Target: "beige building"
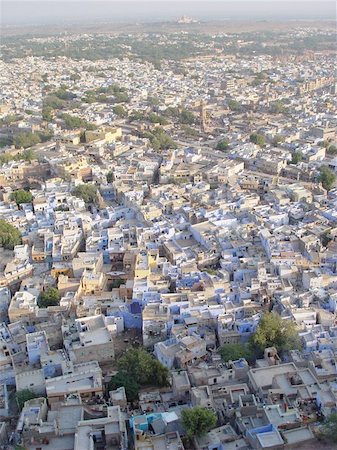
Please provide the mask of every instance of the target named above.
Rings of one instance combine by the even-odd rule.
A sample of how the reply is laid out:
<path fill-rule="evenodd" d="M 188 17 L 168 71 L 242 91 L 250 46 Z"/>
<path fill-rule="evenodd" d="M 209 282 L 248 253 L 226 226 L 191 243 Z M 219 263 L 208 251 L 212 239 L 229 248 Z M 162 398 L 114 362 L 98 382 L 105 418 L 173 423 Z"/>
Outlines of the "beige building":
<path fill-rule="evenodd" d="M 94 360 L 101 364 L 107 364 L 112 362 L 115 356 L 113 338 L 116 328 L 113 323 L 106 323 L 103 315 L 96 315 L 98 316 L 85 317 L 75 320 L 75 324 L 70 322 L 62 327 L 64 339 L 64 346 L 71 360 L 77 363 Z"/>

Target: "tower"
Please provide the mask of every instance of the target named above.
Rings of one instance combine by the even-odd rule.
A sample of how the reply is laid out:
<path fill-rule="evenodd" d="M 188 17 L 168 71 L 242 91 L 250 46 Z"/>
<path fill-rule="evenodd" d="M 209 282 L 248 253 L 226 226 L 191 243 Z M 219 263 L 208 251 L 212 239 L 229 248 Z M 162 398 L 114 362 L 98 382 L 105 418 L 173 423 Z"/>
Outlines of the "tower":
<path fill-rule="evenodd" d="M 205 104 L 203 100 L 201 100 L 200 105 L 200 127 L 202 132 L 206 132 L 207 126 L 207 118 Z"/>

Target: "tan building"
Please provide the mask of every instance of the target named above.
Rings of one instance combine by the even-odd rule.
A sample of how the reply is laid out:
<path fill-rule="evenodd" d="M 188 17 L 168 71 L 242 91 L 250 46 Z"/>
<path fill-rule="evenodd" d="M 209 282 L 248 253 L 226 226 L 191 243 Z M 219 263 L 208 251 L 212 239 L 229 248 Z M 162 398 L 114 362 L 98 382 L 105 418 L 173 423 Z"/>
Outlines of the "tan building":
<path fill-rule="evenodd" d="M 75 324 L 71 322 L 62 326 L 64 341 L 64 346 L 71 360 L 78 363 L 93 360 L 97 361 L 101 364 L 106 364 L 111 363 L 114 359 L 115 355 L 113 339 L 113 334 L 116 328 L 113 324 L 106 323 L 103 315 L 96 315 L 98 316 L 85 317 L 75 320 Z"/>
<path fill-rule="evenodd" d="M 113 142 L 122 137 L 122 129 L 120 128 L 111 128 L 105 127 L 107 128 L 103 128 L 96 130 L 92 131 L 88 131 L 88 129 L 85 133 L 85 138 L 86 142 L 91 142 L 97 140 L 103 140 L 106 142 L 105 143 L 109 144 Z"/>
<path fill-rule="evenodd" d="M 95 396 L 102 396 L 103 392 L 102 376 L 102 372 L 97 362 L 95 360 L 90 362 L 86 362 L 74 365 L 72 372 L 56 377 L 45 380 L 46 386 L 46 390 L 48 401 L 50 405 L 57 403 L 62 402 L 67 395 L 74 393 L 78 393 L 83 398 L 91 398 Z"/>

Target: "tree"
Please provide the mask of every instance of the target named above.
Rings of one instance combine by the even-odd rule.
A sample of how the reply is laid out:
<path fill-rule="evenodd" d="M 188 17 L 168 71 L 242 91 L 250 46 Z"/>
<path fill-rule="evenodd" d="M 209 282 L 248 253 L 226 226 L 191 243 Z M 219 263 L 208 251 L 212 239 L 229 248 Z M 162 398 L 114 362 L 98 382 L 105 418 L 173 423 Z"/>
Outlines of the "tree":
<path fill-rule="evenodd" d="M 296 152 L 292 155 L 291 164 L 293 164 L 297 165 L 298 163 L 302 161 L 303 157 L 303 156 L 301 152 Z"/>
<path fill-rule="evenodd" d="M 181 124 L 189 125 L 193 125 L 195 122 L 195 117 L 193 113 L 185 109 L 183 109 L 180 111 L 179 118 Z"/>
<path fill-rule="evenodd" d="M 272 140 L 272 144 L 275 146 L 276 146 L 281 143 L 284 142 L 284 137 L 281 135 L 280 134 L 276 134 L 273 138 Z"/>
<path fill-rule="evenodd" d="M 54 114 L 53 113 L 53 108 L 50 106 L 44 106 L 42 110 L 42 119 L 46 121 L 51 122 L 53 119 Z"/>
<path fill-rule="evenodd" d="M 186 137 L 194 137 L 194 138 L 199 136 L 199 132 L 194 128 L 188 125 L 182 125 L 181 127 L 181 131 L 183 132 Z"/>
<path fill-rule="evenodd" d="M 328 141 L 327 140 L 323 140 L 318 142 L 318 146 L 324 148 L 325 146 L 325 149 L 328 145 Z"/>
<path fill-rule="evenodd" d="M 235 100 L 231 100 L 228 102 L 228 106 L 231 111 L 239 112 L 240 111 L 243 109 L 242 104 Z"/>
<path fill-rule="evenodd" d="M 37 397 L 33 392 L 28 389 L 22 389 L 24 390 L 17 391 L 16 394 L 16 400 L 20 409 L 20 411 L 23 407 L 25 402 L 29 400 L 33 399 Z"/>
<path fill-rule="evenodd" d="M 327 149 L 327 153 L 331 155 L 337 155 L 337 145 L 333 144 L 329 145 Z"/>
<path fill-rule="evenodd" d="M 0 148 L 6 147 L 11 145 L 12 143 L 12 139 L 8 137 L 1 137 L 0 140 Z M 3 156 L 2 154 L 1 156 Z"/>
<path fill-rule="evenodd" d="M 121 105 L 117 105 L 113 107 L 113 112 L 119 117 L 123 118 L 127 117 L 127 112 L 123 106 Z"/>
<path fill-rule="evenodd" d="M 318 432 L 318 436 L 321 438 L 326 439 L 326 440 L 337 444 L 337 413 L 332 413 L 324 422 L 320 427 Z"/>
<path fill-rule="evenodd" d="M 113 376 L 108 386 L 109 390 L 114 390 L 120 387 L 124 387 L 128 402 L 132 402 L 138 399 L 138 396 L 140 387 L 138 383 L 134 379 L 131 375 L 125 372 L 119 372 L 117 375 Z"/>
<path fill-rule="evenodd" d="M 165 150 L 176 147 L 176 144 L 172 138 L 161 128 L 157 128 L 150 133 L 148 132 L 143 135 L 151 140 L 150 141 L 154 150 Z"/>
<path fill-rule="evenodd" d="M 125 280 L 121 279 L 122 278 L 119 278 L 112 280 L 111 286 L 113 289 L 118 288 L 122 285 L 125 284 Z"/>
<path fill-rule="evenodd" d="M 251 344 L 254 349 L 261 352 L 266 348 L 271 347 L 275 347 L 279 352 L 292 350 L 301 348 L 301 341 L 297 329 L 296 322 L 288 320 L 283 320 L 279 314 L 271 312 L 272 313 L 265 313 L 262 317 L 256 332 L 251 336 Z"/>
<path fill-rule="evenodd" d="M 334 172 L 326 166 L 321 166 L 319 170 L 320 172 L 318 179 L 322 184 L 324 188 L 325 189 L 329 191 L 332 188 L 336 181 L 336 176 Z"/>
<path fill-rule="evenodd" d="M 180 115 L 180 111 L 179 108 L 175 107 L 168 107 L 164 112 L 165 115 L 169 117 L 179 119 Z"/>
<path fill-rule="evenodd" d="M 20 117 L 18 115 L 14 114 L 10 114 L 0 119 L 0 126 L 5 125 L 9 125 L 15 123 Z"/>
<path fill-rule="evenodd" d="M 62 100 L 73 100 L 76 96 L 75 94 L 67 90 L 65 86 L 61 86 L 54 94 L 55 96 Z"/>
<path fill-rule="evenodd" d="M 264 72 L 260 72 L 258 73 L 257 73 L 253 81 L 252 80 L 252 85 L 255 86 L 259 86 L 262 82 L 266 80 L 267 76 Z"/>
<path fill-rule="evenodd" d="M 223 139 L 219 141 L 216 146 L 216 150 L 222 151 L 226 151 L 229 147 L 229 140 L 227 139 Z"/>
<path fill-rule="evenodd" d="M 11 200 L 16 202 L 17 206 L 18 205 L 25 203 L 31 203 L 33 199 L 33 196 L 30 191 L 27 191 L 23 189 L 19 189 L 11 193 L 10 198 Z"/>
<path fill-rule="evenodd" d="M 8 163 L 8 162 L 13 160 L 18 161 L 22 160 L 27 161 L 31 161 L 36 158 L 36 154 L 34 153 L 32 149 L 27 149 L 23 151 L 23 152 L 15 154 L 9 153 L 2 153 L 0 156 L 0 165 L 2 165 Z"/>
<path fill-rule="evenodd" d="M 250 360 L 252 356 L 251 352 L 247 345 L 232 343 L 230 344 L 226 344 L 222 347 L 220 348 L 219 352 L 224 362 L 232 361 L 237 360 L 241 358 L 245 358 L 246 360 Z"/>
<path fill-rule="evenodd" d="M 169 372 L 167 368 L 149 354 L 146 350 L 139 348 L 130 349 L 122 356 L 120 358 L 118 362 L 118 368 L 120 372 L 126 372 L 140 385 L 149 385 L 164 386 L 168 385 L 168 376 Z"/>
<path fill-rule="evenodd" d="M 143 120 L 145 119 L 144 113 L 140 111 L 136 110 L 133 110 L 130 115 L 129 118 L 130 121 L 134 121 Z"/>
<path fill-rule="evenodd" d="M 286 111 L 285 105 L 284 105 L 283 101 L 277 100 L 271 104 L 270 111 L 271 113 L 278 114 L 285 113 Z"/>
<path fill-rule="evenodd" d="M 329 243 L 333 238 L 327 233 L 329 232 L 325 232 L 321 237 L 321 241 L 323 246 L 326 247 L 327 247 Z"/>
<path fill-rule="evenodd" d="M 148 104 L 151 106 L 158 106 L 160 103 L 159 98 L 155 96 L 149 96 L 148 99 Z"/>
<path fill-rule="evenodd" d="M 87 121 L 76 116 L 73 116 L 67 113 L 65 113 L 61 115 L 61 117 L 64 122 L 66 128 L 68 129 L 85 128 L 88 130 L 93 130 L 97 128 L 94 124 L 87 122 Z"/>
<path fill-rule="evenodd" d="M 30 147 L 37 144 L 41 142 L 40 136 L 36 133 L 24 132 L 14 135 L 13 142 L 16 148 L 21 148 L 21 147 L 25 148 Z"/>
<path fill-rule="evenodd" d="M 148 120 L 152 123 L 159 123 L 161 125 L 167 125 L 169 123 L 166 118 L 161 116 L 154 113 L 150 113 L 148 117 Z"/>
<path fill-rule="evenodd" d="M 115 102 L 118 103 L 125 103 L 129 101 L 129 98 L 127 93 L 125 92 L 115 92 L 114 96 L 115 98 Z"/>
<path fill-rule="evenodd" d="M 265 144 L 265 139 L 263 135 L 256 133 L 252 133 L 250 136 L 250 141 L 255 144 L 261 146 L 259 147 L 263 147 Z"/>
<path fill-rule="evenodd" d="M 36 155 L 33 151 L 32 149 L 27 149 L 20 153 L 18 155 L 19 160 L 21 159 L 25 161 L 31 161 L 35 159 L 36 159 Z"/>
<path fill-rule="evenodd" d="M 38 306 L 41 308 L 46 308 L 49 306 L 57 306 L 59 303 L 61 296 L 59 292 L 56 288 L 48 288 L 47 290 L 40 293 L 38 300 Z"/>
<path fill-rule="evenodd" d="M 37 133 L 39 137 L 40 141 L 41 142 L 45 142 L 51 139 L 53 135 L 53 132 L 50 130 L 46 131 L 40 131 Z"/>
<path fill-rule="evenodd" d="M 182 410 L 182 423 L 188 437 L 188 438 L 199 437 L 205 434 L 210 430 L 215 427 L 217 422 L 217 418 L 215 414 L 207 408 L 198 406 Z"/>
<path fill-rule="evenodd" d="M 81 184 L 77 186 L 74 189 L 72 194 L 84 200 L 84 202 L 88 204 L 90 203 L 94 203 L 96 199 L 96 197 L 97 189 L 95 185 L 89 184 Z"/>
<path fill-rule="evenodd" d="M 113 181 L 113 172 L 111 171 L 109 171 L 106 176 L 107 180 L 107 183 L 112 183 Z"/>
<path fill-rule="evenodd" d="M 4 220 L 0 218 L 0 246 L 6 249 L 8 249 L 13 250 L 14 246 L 19 245 L 22 243 L 21 234 L 18 229 Z"/>
<path fill-rule="evenodd" d="M 150 377 L 151 384 L 154 384 L 160 386 L 167 386 L 169 385 L 168 376 L 169 372 L 167 368 L 157 360 L 153 358 L 152 363 L 152 369 L 153 373 L 151 379 Z"/>
<path fill-rule="evenodd" d="M 55 95 L 53 94 L 51 94 L 44 98 L 43 103 L 43 109 L 46 108 L 51 108 L 51 110 L 58 109 L 62 109 L 66 106 L 66 102 Z"/>

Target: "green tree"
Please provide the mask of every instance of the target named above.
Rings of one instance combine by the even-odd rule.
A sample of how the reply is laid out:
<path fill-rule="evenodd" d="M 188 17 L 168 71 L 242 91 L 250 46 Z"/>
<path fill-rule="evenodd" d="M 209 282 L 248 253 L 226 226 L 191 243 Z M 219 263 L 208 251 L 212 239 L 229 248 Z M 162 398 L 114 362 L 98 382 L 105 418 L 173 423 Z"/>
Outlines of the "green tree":
<path fill-rule="evenodd" d="M 113 280 L 112 281 L 111 287 L 114 288 L 118 288 L 122 285 L 125 284 L 125 280 L 121 279 L 122 278 L 118 278 Z"/>
<path fill-rule="evenodd" d="M 150 133 L 145 133 L 144 136 L 150 139 L 153 149 L 158 150 L 166 150 L 170 148 L 175 148 L 176 144 L 172 138 L 161 128 L 157 128 Z"/>
<path fill-rule="evenodd" d="M 38 396 L 28 389 L 22 389 L 24 390 L 17 391 L 16 394 L 16 400 L 20 409 L 20 411 L 23 407 L 25 402 L 29 400 L 33 399 L 37 397 Z"/>
<path fill-rule="evenodd" d="M 180 115 L 180 111 L 179 108 L 175 107 L 168 107 L 164 112 L 165 116 L 167 116 L 173 118 L 179 119 Z"/>
<path fill-rule="evenodd" d="M 188 438 L 199 437 L 204 435 L 210 430 L 215 427 L 217 422 L 217 418 L 215 414 L 210 410 L 203 407 L 198 406 L 182 410 L 182 423 L 188 437 Z"/>
<path fill-rule="evenodd" d="M 125 92 L 115 92 L 114 94 L 115 102 L 118 103 L 125 103 L 129 101 L 129 98 L 127 93 Z"/>
<path fill-rule="evenodd" d="M 18 159 L 21 160 L 27 161 L 31 161 L 35 159 L 36 159 L 36 155 L 33 151 L 32 149 L 27 149 L 20 153 L 18 155 Z"/>
<path fill-rule="evenodd" d="M 6 147 L 12 145 L 12 139 L 9 137 L 1 137 L 0 140 L 0 148 Z M 4 156 L 2 155 L 0 155 L 0 156 Z"/>
<path fill-rule="evenodd" d="M 229 146 L 229 140 L 227 139 L 223 139 L 219 141 L 216 146 L 216 150 L 223 151 L 224 151 L 228 150 Z"/>
<path fill-rule="evenodd" d="M 301 341 L 297 329 L 296 322 L 288 320 L 283 320 L 279 314 L 272 312 L 270 313 L 265 313 L 262 317 L 256 332 L 252 336 L 250 342 L 253 348 L 260 352 L 263 352 L 265 348 L 271 347 L 275 347 L 279 352 L 292 350 L 301 348 Z"/>
<path fill-rule="evenodd" d="M 261 146 L 259 147 L 263 147 L 265 144 L 265 137 L 263 135 L 256 133 L 252 133 L 250 136 L 250 141 L 255 144 Z"/>
<path fill-rule="evenodd" d="M 55 96 L 62 100 L 67 100 L 65 101 L 72 100 L 77 96 L 75 94 L 67 90 L 68 89 L 64 86 L 62 86 L 55 92 L 54 93 Z"/>
<path fill-rule="evenodd" d="M 0 119 L 0 126 L 5 125 L 9 125 L 15 123 L 18 119 L 19 121 L 19 116 L 15 114 L 10 114 L 4 117 L 5 118 Z"/>
<path fill-rule="evenodd" d="M 278 101 L 273 102 L 270 107 L 270 112 L 275 114 L 279 114 L 287 112 L 283 101 L 276 100 Z"/>
<path fill-rule="evenodd" d="M 318 142 L 318 146 L 324 148 L 322 147 L 326 147 L 328 146 L 328 142 L 327 140 L 323 140 Z"/>
<path fill-rule="evenodd" d="M 55 95 L 53 94 L 51 94 L 44 98 L 43 103 L 43 109 L 46 108 L 51 108 L 51 110 L 58 109 L 56 110 L 65 108 L 66 104 L 66 102 Z"/>
<path fill-rule="evenodd" d="M 137 110 L 133 110 L 130 115 L 129 118 L 130 121 L 134 121 L 143 120 L 145 119 L 145 116 L 143 112 Z"/>
<path fill-rule="evenodd" d="M 110 170 L 107 174 L 106 179 L 107 177 L 107 182 L 110 183 L 114 182 L 113 181 L 113 172 L 111 171 Z"/>
<path fill-rule="evenodd" d="M 37 144 L 41 142 L 40 136 L 36 133 L 27 132 L 23 132 L 15 135 L 13 139 L 13 142 L 16 148 L 22 148 L 20 147 L 27 148 Z"/>
<path fill-rule="evenodd" d="M 73 116 L 67 113 L 65 113 L 61 115 L 61 117 L 64 122 L 66 128 L 69 129 L 84 128 L 88 130 L 93 130 L 97 128 L 94 124 L 87 122 L 87 121 L 76 116 Z"/>
<path fill-rule="evenodd" d="M 167 368 L 157 360 L 153 358 L 152 363 L 152 375 L 149 380 L 151 384 L 157 385 L 160 386 L 168 386 L 169 384 L 168 378 L 169 372 Z"/>
<path fill-rule="evenodd" d="M 123 106 L 121 105 L 117 105 L 113 107 L 113 112 L 119 117 L 123 118 L 127 117 L 127 112 Z"/>
<path fill-rule="evenodd" d="M 264 72 L 259 72 L 257 74 L 252 82 L 253 87 L 254 86 L 258 86 L 260 85 L 266 80 L 267 76 Z"/>
<path fill-rule="evenodd" d="M 23 152 L 15 154 L 15 155 L 11 153 L 4 153 L 0 155 L 0 165 L 2 165 L 8 162 L 13 160 L 18 161 L 23 160 L 27 161 L 31 161 L 36 158 L 36 156 L 32 149 L 27 149 L 23 151 Z"/>
<path fill-rule="evenodd" d="M 182 109 L 180 112 L 179 116 L 179 120 L 181 124 L 189 125 L 193 125 L 195 122 L 195 118 L 194 114 L 186 109 Z"/>
<path fill-rule="evenodd" d="M 160 103 L 159 99 L 157 98 L 159 97 L 153 96 L 149 96 L 148 99 L 148 104 L 151 106 L 158 106 Z"/>
<path fill-rule="evenodd" d="M 329 242 L 331 242 L 333 238 L 327 233 L 329 232 L 325 232 L 321 237 L 321 241 L 323 246 L 326 247 L 328 246 Z"/>
<path fill-rule="evenodd" d="M 245 358 L 246 360 L 250 360 L 252 357 L 252 355 L 248 345 L 241 344 L 235 343 L 229 343 L 231 344 L 226 344 L 219 349 L 219 352 L 224 362 L 232 361 L 237 360 L 241 358 Z"/>
<path fill-rule="evenodd" d="M 51 122 L 53 119 L 54 114 L 53 113 L 54 110 L 53 109 L 51 106 L 44 106 L 42 110 L 42 119 L 48 122 Z"/>
<path fill-rule="evenodd" d="M 127 400 L 130 402 L 137 400 L 139 392 L 140 387 L 138 383 L 134 379 L 131 375 L 125 372 L 118 372 L 118 374 L 112 377 L 111 381 L 110 381 L 108 386 L 109 390 L 114 390 L 121 387 L 124 387 L 126 392 Z"/>
<path fill-rule="evenodd" d="M 228 102 L 228 106 L 231 111 L 238 112 L 242 111 L 243 107 L 242 104 L 235 100 L 231 100 Z"/>
<path fill-rule="evenodd" d="M 88 204 L 90 203 L 94 203 L 96 199 L 97 189 L 98 188 L 94 185 L 90 184 L 81 184 L 77 186 L 74 189 L 72 194 L 84 200 L 84 202 Z"/>
<path fill-rule="evenodd" d="M 37 132 L 37 133 L 39 137 L 41 142 L 45 142 L 49 140 L 53 137 L 53 132 L 49 130 L 47 131 L 41 131 Z"/>
<path fill-rule="evenodd" d="M 282 135 L 278 134 L 277 134 L 273 137 L 272 142 L 272 144 L 275 146 L 279 145 L 280 143 L 284 142 L 284 137 Z"/>
<path fill-rule="evenodd" d="M 30 191 L 28 191 L 21 189 L 19 189 L 11 193 L 10 198 L 11 200 L 16 202 L 17 206 L 18 205 L 25 203 L 31 203 L 33 199 L 33 196 Z"/>
<path fill-rule="evenodd" d="M 337 444 L 337 413 L 331 413 L 324 422 L 319 428 L 318 435 L 321 438 L 330 442 L 335 443 Z"/>
<path fill-rule="evenodd" d="M 296 152 L 292 155 L 291 164 L 295 164 L 296 165 L 303 160 L 303 156 L 301 152 Z"/>
<path fill-rule="evenodd" d="M 120 358 L 118 362 L 118 368 L 120 372 L 126 372 L 140 385 L 149 385 L 164 386 L 168 385 L 168 376 L 170 371 L 154 358 L 144 349 L 140 348 L 130 349 L 122 356 Z"/>
<path fill-rule="evenodd" d="M 332 144 L 330 145 L 329 145 L 327 149 L 327 153 L 331 155 L 336 155 L 337 153 L 337 146 L 336 144 Z"/>
<path fill-rule="evenodd" d="M 59 303 L 61 296 L 59 292 L 56 288 L 48 288 L 47 290 L 40 293 L 38 300 L 38 306 L 41 308 L 45 308 L 49 306 L 57 306 Z"/>
<path fill-rule="evenodd" d="M 322 184 L 324 188 L 325 189 L 329 191 L 332 188 L 336 181 L 336 176 L 334 172 L 326 166 L 321 166 L 319 170 L 320 172 L 318 179 Z"/>
<path fill-rule="evenodd" d="M 0 218 L 0 246 L 6 249 L 8 249 L 13 250 L 14 246 L 19 245 L 22 243 L 21 234 L 18 229 L 4 220 Z"/>
<path fill-rule="evenodd" d="M 182 124 L 184 125 L 181 126 L 181 131 L 183 132 L 186 137 L 190 137 L 194 138 L 199 136 L 199 132 L 196 129 L 191 127 L 191 126 Z"/>
<path fill-rule="evenodd" d="M 148 120 L 152 123 L 159 123 L 161 125 L 167 125 L 169 123 L 167 119 L 166 118 L 161 116 L 154 113 L 150 113 L 148 116 Z"/>

